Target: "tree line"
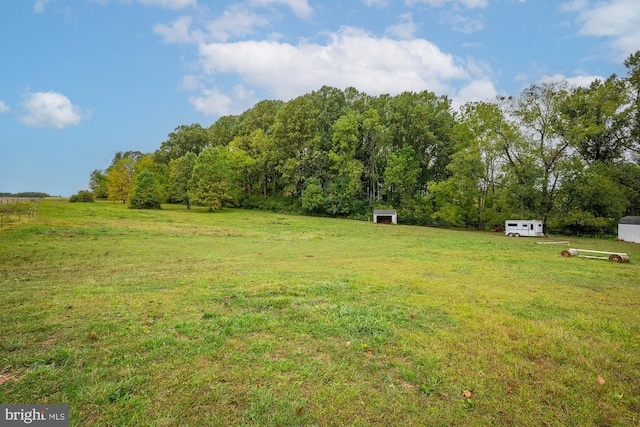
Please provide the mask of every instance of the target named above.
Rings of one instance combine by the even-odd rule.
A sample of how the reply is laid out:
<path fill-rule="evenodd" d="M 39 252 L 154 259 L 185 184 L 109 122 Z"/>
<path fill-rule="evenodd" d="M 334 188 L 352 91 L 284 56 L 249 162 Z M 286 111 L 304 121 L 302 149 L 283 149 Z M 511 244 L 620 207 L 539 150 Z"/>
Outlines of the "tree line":
<path fill-rule="evenodd" d="M 640 214 L 640 50 L 625 60 L 627 76 L 594 81 L 589 87 L 573 87 L 564 82 L 533 84 L 517 95 L 469 103 L 454 111 L 449 98 L 426 91 L 370 96 L 352 87 L 342 90 L 327 86 L 289 101 L 265 100 L 241 114 L 222 117 L 206 129 L 199 124 L 178 126 L 154 153 L 118 152 L 107 170 L 93 170 L 89 184 L 95 196 L 125 203 L 137 208 L 157 208 L 164 202 L 202 205 L 214 210 L 227 206 L 303 212 L 309 214 L 368 219 L 374 208 L 396 208 L 400 221 L 409 224 L 457 226 L 484 229 L 503 224 L 506 219 L 541 219 L 551 232 L 612 233 L 620 217 Z"/>
<path fill-rule="evenodd" d="M 13 197 L 20 198 L 18 197 L 31 198 L 41 198 L 50 197 L 50 195 L 46 193 L 40 192 L 24 192 L 16 193 L 0 192 L 0 197 Z"/>

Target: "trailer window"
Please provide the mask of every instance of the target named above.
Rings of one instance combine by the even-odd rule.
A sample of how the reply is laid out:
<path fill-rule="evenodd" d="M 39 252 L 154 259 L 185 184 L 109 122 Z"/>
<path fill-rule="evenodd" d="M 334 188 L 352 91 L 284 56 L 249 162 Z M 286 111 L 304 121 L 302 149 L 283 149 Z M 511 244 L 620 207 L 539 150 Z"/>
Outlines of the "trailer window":
<path fill-rule="evenodd" d="M 508 223 L 507 226 L 510 227 L 517 227 L 517 223 Z"/>

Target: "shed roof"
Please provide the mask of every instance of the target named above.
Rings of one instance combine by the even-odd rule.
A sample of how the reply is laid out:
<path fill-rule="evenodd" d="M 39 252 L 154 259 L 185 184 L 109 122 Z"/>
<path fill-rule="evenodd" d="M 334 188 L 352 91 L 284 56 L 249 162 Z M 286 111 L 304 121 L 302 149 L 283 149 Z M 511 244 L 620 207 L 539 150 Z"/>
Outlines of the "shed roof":
<path fill-rule="evenodd" d="M 619 220 L 619 224 L 627 224 L 640 225 L 640 216 L 627 216 L 625 217 L 624 217 Z"/>
<path fill-rule="evenodd" d="M 396 210 L 374 210 L 374 215 L 396 215 Z"/>

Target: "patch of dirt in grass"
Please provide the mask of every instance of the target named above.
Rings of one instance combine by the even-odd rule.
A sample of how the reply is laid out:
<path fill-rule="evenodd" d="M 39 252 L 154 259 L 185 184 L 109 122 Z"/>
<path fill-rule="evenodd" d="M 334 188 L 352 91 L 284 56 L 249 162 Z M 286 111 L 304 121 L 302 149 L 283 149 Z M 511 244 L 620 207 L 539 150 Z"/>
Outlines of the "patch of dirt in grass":
<path fill-rule="evenodd" d="M 51 338 L 46 340 L 41 343 L 42 346 L 47 346 L 54 343 L 56 340 L 55 338 Z"/>
<path fill-rule="evenodd" d="M 15 382 L 19 382 L 25 374 L 21 375 L 21 376 L 11 373 L 10 369 L 6 368 L 5 370 L 0 373 L 0 386 L 1 386 L 5 383 L 11 381 Z"/>
<path fill-rule="evenodd" d="M 400 378 L 396 377 L 393 379 L 404 389 L 408 391 L 414 391 L 418 389 L 419 389 L 419 385 L 411 383 Z"/>

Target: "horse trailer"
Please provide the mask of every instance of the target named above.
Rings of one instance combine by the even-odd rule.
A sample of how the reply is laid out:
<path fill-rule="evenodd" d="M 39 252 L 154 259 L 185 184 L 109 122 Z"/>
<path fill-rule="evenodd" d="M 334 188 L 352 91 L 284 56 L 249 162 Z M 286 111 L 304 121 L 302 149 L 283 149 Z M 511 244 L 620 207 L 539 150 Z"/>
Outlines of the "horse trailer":
<path fill-rule="evenodd" d="M 505 234 L 510 237 L 519 237 L 523 236 L 532 237 L 540 237 L 544 236 L 543 227 L 542 221 L 536 220 L 507 220 L 505 223 Z"/>

